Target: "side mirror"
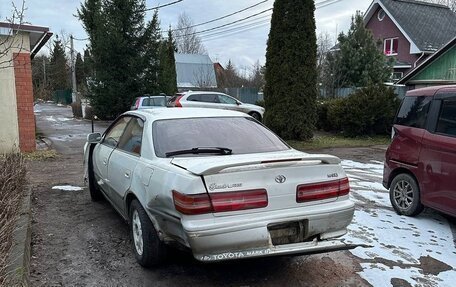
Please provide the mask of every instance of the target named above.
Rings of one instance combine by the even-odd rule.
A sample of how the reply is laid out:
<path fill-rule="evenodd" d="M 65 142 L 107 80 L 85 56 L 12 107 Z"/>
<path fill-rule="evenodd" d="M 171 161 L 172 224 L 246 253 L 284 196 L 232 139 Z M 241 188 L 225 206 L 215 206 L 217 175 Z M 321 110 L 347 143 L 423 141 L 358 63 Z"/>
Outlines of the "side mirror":
<path fill-rule="evenodd" d="M 99 133 L 92 133 L 87 136 L 87 142 L 90 143 L 99 143 L 101 140 L 102 139 L 102 135 Z"/>
<path fill-rule="evenodd" d="M 240 105 L 242 105 L 242 103 L 238 101 L 235 103 L 239 106 Z"/>

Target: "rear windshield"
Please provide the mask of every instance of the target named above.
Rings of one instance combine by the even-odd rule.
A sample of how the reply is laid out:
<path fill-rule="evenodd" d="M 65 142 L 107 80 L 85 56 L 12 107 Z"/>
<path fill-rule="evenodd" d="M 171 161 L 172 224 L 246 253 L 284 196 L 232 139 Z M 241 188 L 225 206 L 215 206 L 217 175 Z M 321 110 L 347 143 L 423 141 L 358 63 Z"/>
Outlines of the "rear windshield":
<path fill-rule="evenodd" d="M 142 105 L 145 106 L 166 106 L 166 99 L 163 95 L 163 97 L 157 97 L 145 98 Z"/>
<path fill-rule="evenodd" d="M 405 97 L 396 118 L 395 124 L 400 125 L 418 128 L 424 128 L 426 121 L 432 97 L 418 96 L 420 97 Z"/>
<path fill-rule="evenodd" d="M 166 157 L 166 153 L 171 152 L 195 148 L 210 147 L 217 147 L 228 148 L 232 150 L 232 154 L 244 154 L 268 152 L 282 151 L 290 149 L 284 142 L 269 130 L 252 119 L 240 117 L 225 117 L 221 118 L 199 118 L 179 119 L 163 120 L 154 122 L 153 127 L 153 139 L 155 151 L 158 157 Z M 201 153 L 199 156 L 208 156 Z M 187 156 L 196 156 L 194 155 L 184 155 Z"/>

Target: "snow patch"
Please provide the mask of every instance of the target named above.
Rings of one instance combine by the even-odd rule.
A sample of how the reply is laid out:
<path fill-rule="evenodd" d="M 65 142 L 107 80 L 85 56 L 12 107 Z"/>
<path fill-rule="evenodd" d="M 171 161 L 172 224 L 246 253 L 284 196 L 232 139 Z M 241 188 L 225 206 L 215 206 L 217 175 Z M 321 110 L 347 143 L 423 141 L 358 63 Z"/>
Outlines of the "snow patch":
<path fill-rule="evenodd" d="M 52 190 L 56 190 L 69 191 L 82 191 L 83 189 L 83 188 L 75 186 L 68 185 L 64 185 L 62 186 L 56 186 L 52 187 Z"/>
<path fill-rule="evenodd" d="M 363 271 L 358 273 L 365 280 L 377 287 L 392 287 L 391 280 L 394 278 L 402 279 L 414 286 L 430 286 L 449 287 L 454 285 L 450 283 L 456 281 L 456 272 L 452 271 L 442 272 L 437 276 L 430 274 L 424 275 L 419 268 L 405 268 L 395 267 L 391 268 L 379 263 L 361 263 Z"/>
<path fill-rule="evenodd" d="M 358 274 L 374 286 L 392 286 L 391 279 L 395 278 L 405 280 L 414 286 L 453 286 L 456 279 L 456 249 L 450 224 L 447 220 L 438 213 L 430 212 L 414 218 L 401 216 L 394 212 L 389 199 L 389 191 L 382 186 L 383 163 L 376 161 L 368 163 L 363 163 L 345 160 L 341 162 L 350 179 L 351 191 L 350 198 L 355 202 L 356 208 L 353 221 L 348 227 L 348 233 L 345 237 L 346 243 L 373 246 L 369 248 L 359 247 L 350 251 L 352 254 L 363 260 L 376 261 L 384 259 L 392 262 L 393 267 L 389 267 L 379 263 L 361 263 L 363 270 Z M 437 275 L 425 274 L 420 267 L 404 267 L 403 264 L 420 264 L 420 257 L 429 256 L 450 266 L 454 269 Z"/>

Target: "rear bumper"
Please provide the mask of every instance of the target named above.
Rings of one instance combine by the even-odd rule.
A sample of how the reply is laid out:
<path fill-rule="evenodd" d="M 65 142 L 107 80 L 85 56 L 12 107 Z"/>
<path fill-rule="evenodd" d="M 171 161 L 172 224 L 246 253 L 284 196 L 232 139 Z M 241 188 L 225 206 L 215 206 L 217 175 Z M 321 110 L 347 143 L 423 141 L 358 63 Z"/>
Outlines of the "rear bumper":
<path fill-rule="evenodd" d="M 195 258 L 200 261 L 209 262 L 278 255 L 319 253 L 352 248 L 340 240 L 333 239 L 346 234 L 346 228 L 352 220 L 354 211 L 354 205 L 350 200 L 312 207 L 299 208 L 292 210 L 270 212 L 263 214 L 258 214 L 217 218 L 213 222 L 212 227 L 207 225 L 199 225 L 198 222 L 182 221 L 187 240 Z M 290 222 L 305 222 L 305 238 L 310 238 L 303 242 L 280 245 L 273 245 L 271 236 L 268 227 L 272 224 L 287 223 Z"/>

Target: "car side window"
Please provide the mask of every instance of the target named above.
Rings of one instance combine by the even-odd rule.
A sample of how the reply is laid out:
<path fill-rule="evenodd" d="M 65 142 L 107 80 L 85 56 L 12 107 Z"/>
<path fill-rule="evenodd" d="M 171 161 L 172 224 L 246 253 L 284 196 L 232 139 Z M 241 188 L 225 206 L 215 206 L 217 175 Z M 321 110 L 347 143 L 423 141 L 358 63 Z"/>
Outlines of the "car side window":
<path fill-rule="evenodd" d="M 142 106 L 146 107 L 147 106 L 151 106 L 151 103 L 150 98 L 144 98 L 142 102 Z"/>
<path fill-rule="evenodd" d="M 132 118 L 121 137 L 117 148 L 124 151 L 138 155 L 142 154 L 141 153 L 142 141 L 142 137 L 143 133 L 144 123 L 141 119 L 137 118 Z"/>
<path fill-rule="evenodd" d="M 218 95 L 218 100 L 219 98 L 220 103 L 225 104 L 236 105 L 237 103 L 238 102 L 234 99 L 230 97 L 222 95 Z"/>
<path fill-rule="evenodd" d="M 202 101 L 201 96 L 202 95 L 192 95 L 188 97 L 187 101 L 193 101 L 200 102 Z"/>
<path fill-rule="evenodd" d="M 107 133 L 104 138 L 103 140 L 103 144 L 110 146 L 114 148 L 116 147 L 125 129 L 131 118 L 129 117 L 123 117 L 119 119 L 118 120 Z"/>
<path fill-rule="evenodd" d="M 217 95 L 215 94 L 204 94 L 202 95 L 201 96 L 201 100 L 202 102 L 213 103 L 219 103 L 219 100 Z"/>
<path fill-rule="evenodd" d="M 395 124 L 412 127 L 419 128 L 424 128 L 425 124 L 426 124 L 427 116 L 432 98 L 433 97 L 429 97 L 422 96 L 420 97 L 406 97 L 403 101 L 400 109 L 397 115 L 396 119 Z"/>
<path fill-rule="evenodd" d="M 446 135 L 452 136 L 456 136 L 456 100 L 443 100 L 442 103 L 439 117 L 438 119 L 436 132 L 439 133 Z"/>

